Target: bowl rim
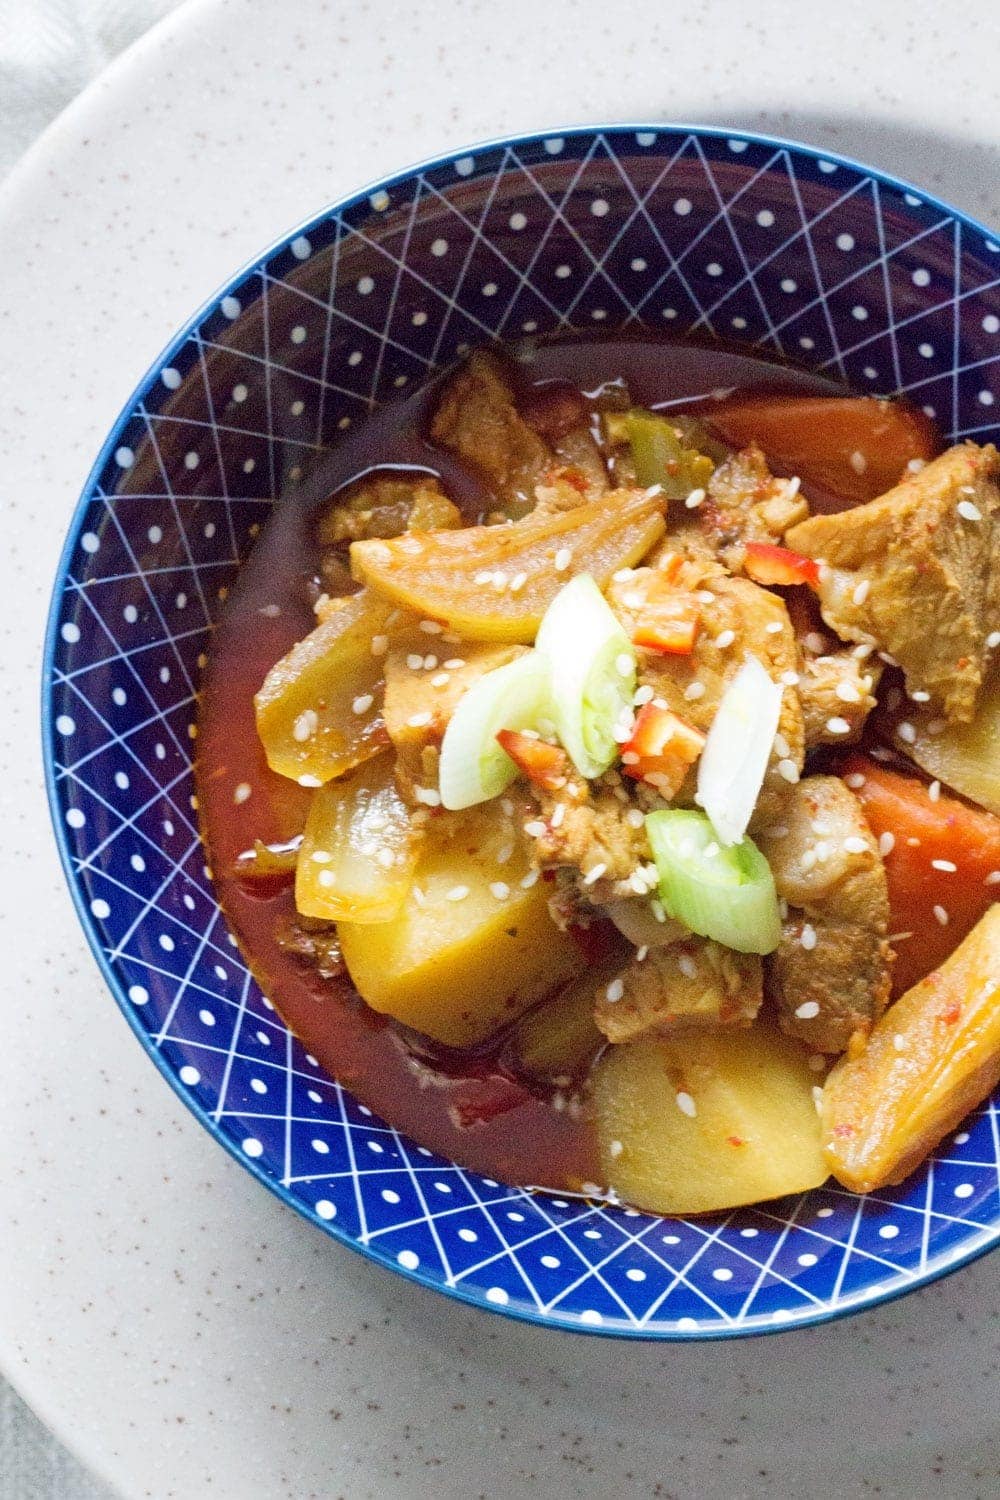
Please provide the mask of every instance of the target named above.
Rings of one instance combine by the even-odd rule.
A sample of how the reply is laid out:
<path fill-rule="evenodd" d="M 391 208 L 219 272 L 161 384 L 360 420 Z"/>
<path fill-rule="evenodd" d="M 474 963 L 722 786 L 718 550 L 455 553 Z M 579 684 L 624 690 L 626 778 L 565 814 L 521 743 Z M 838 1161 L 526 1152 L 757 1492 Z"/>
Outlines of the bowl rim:
<path fill-rule="evenodd" d="M 48 808 L 62 869 L 81 926 L 101 976 L 143 1050 L 176 1095 L 213 1140 L 284 1205 L 343 1246 L 399 1276 L 469 1306 L 538 1327 L 604 1338 L 679 1343 L 711 1341 L 788 1333 L 836 1321 L 861 1310 L 888 1303 L 955 1272 L 1000 1246 L 1000 1214 L 992 1228 L 970 1233 L 960 1245 L 941 1251 L 914 1273 L 903 1273 L 822 1308 L 793 1312 L 783 1319 L 768 1315 L 732 1324 L 635 1326 L 619 1320 L 587 1325 L 575 1314 L 539 1312 L 526 1304 L 489 1302 L 480 1290 L 444 1281 L 420 1268 L 407 1268 L 373 1242 L 364 1243 L 334 1220 L 325 1220 L 253 1159 L 247 1156 L 183 1083 L 141 1024 L 122 981 L 106 957 L 94 919 L 73 868 L 73 858 L 59 809 L 54 760 L 52 678 L 64 581 L 91 494 L 115 448 L 122 429 L 139 402 L 154 387 L 160 373 L 223 298 L 297 238 L 364 203 L 372 195 L 485 151 L 571 137 L 670 133 L 723 141 L 736 140 L 841 166 L 936 209 L 990 243 L 1000 243 L 1000 235 L 966 212 L 903 178 L 842 153 L 781 136 L 741 128 L 676 121 L 626 120 L 612 123 L 579 123 L 482 139 L 424 158 L 334 199 L 271 240 L 206 297 L 151 362 L 120 409 L 87 474 L 69 520 L 49 599 L 40 675 L 42 760 Z"/>

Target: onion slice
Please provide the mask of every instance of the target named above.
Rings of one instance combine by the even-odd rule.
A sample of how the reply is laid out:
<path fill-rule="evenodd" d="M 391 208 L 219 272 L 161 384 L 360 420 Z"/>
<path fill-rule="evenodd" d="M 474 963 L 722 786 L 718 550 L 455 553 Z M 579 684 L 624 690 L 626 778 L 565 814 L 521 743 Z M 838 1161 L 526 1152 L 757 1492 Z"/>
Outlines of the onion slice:
<path fill-rule="evenodd" d="M 736 845 L 744 836 L 759 795 L 778 726 L 783 691 L 756 657 L 748 654 L 744 663 L 727 686 L 710 727 L 699 763 L 696 800 L 708 816 L 719 842 L 726 846 Z"/>
<path fill-rule="evenodd" d="M 618 756 L 620 744 L 615 731 L 627 740 L 633 720 L 632 703 L 636 685 L 636 654 L 633 646 L 591 575 L 579 574 L 562 588 L 544 613 L 535 647 L 549 664 L 549 709 L 558 738 L 581 775 L 590 780 L 601 775 Z"/>
<path fill-rule="evenodd" d="M 534 728 L 546 707 L 548 694 L 548 675 L 545 661 L 536 650 L 483 675 L 462 697 L 447 726 L 441 748 L 439 768 L 439 788 L 443 807 L 456 811 L 497 797 L 519 775 L 517 766 L 496 741 L 498 731 Z"/>

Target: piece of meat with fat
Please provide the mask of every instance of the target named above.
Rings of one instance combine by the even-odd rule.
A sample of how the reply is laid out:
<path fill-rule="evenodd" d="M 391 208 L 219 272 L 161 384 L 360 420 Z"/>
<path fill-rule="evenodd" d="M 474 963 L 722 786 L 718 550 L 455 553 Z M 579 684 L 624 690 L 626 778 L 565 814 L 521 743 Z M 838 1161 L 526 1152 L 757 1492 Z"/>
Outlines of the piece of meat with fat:
<path fill-rule="evenodd" d="M 321 509 L 314 523 L 314 534 L 320 547 L 342 546 L 355 540 L 395 538 L 408 530 L 427 531 L 459 528 L 462 523 L 461 513 L 445 494 L 436 478 L 425 474 L 374 473 L 359 480 L 334 495 Z"/>
<path fill-rule="evenodd" d="M 648 1035 L 671 1035 L 687 1031 L 751 1025 L 762 1004 L 762 966 L 760 956 L 736 952 L 710 940 L 691 937 L 670 945 L 651 949 L 643 959 L 636 958 L 596 994 L 594 1016 L 596 1025 L 611 1043 L 626 1043 Z"/>
<path fill-rule="evenodd" d="M 805 652 L 798 668 L 799 680 L 798 690 L 803 712 L 806 751 L 822 744 L 848 744 L 859 738 L 869 714 L 876 704 L 875 693 L 882 671 L 882 663 L 875 657 L 860 661 L 847 651 L 812 657 Z"/>
<path fill-rule="evenodd" d="M 788 790 L 779 821 L 758 829 L 756 839 L 772 870 L 778 895 L 789 906 L 779 947 L 765 962 L 767 992 L 776 1004 L 782 1028 L 819 1052 L 842 1052 L 857 1034 L 866 1034 L 884 1010 L 889 998 L 891 953 L 887 939 L 889 908 L 885 867 L 858 800 L 838 776 L 810 776 Z"/>
<path fill-rule="evenodd" d="M 804 762 L 804 736 L 802 711 L 795 685 L 799 660 L 798 644 L 782 597 L 744 578 L 717 576 L 704 580 L 706 587 L 695 594 L 701 605 L 700 626 L 693 650 L 684 656 L 639 649 L 638 681 L 652 689 L 656 700 L 705 734 L 710 728 L 727 685 L 750 653 L 756 657 L 774 680 L 783 686 L 778 732 L 758 803 L 757 818 L 772 816 L 788 788 L 787 776 L 798 776 Z M 641 578 L 635 575 L 613 581 L 608 591 L 609 602 L 631 637 L 641 621 L 644 602 Z M 675 801 L 690 802 L 695 784 L 691 774 Z"/>
<path fill-rule="evenodd" d="M 484 480 L 499 506 L 512 515 L 525 515 L 533 507 L 535 486 L 555 461 L 551 447 L 524 420 L 517 409 L 513 388 L 499 360 L 488 351 L 477 351 L 445 384 L 429 427 L 432 441 L 455 454 Z"/>
<path fill-rule="evenodd" d="M 650 860 L 650 849 L 643 822 L 636 826 L 629 816 L 630 806 L 617 798 L 612 787 L 601 785 L 592 790 L 576 777 L 563 789 L 552 795 L 540 794 L 542 809 L 539 821 L 545 826 L 535 841 L 535 857 L 541 869 L 565 868 L 573 871 L 586 899 L 598 903 L 613 883 L 628 881 L 639 865 Z"/>
<path fill-rule="evenodd" d="M 470 643 L 446 647 L 456 655 L 445 657 L 417 650 L 412 642 L 409 649 L 401 647 L 390 651 L 385 659 L 384 723 L 397 756 L 396 773 L 401 794 L 409 801 L 419 801 L 415 788 L 436 788 L 436 774 L 431 784 L 425 779 L 436 766 L 437 752 L 448 724 L 461 698 L 482 676 L 524 654 L 528 648 L 514 644 Z M 419 645 L 435 647 L 438 637 L 420 636 Z"/>
<path fill-rule="evenodd" d="M 948 450 L 876 500 L 836 514 L 818 515 L 792 528 L 786 538 L 788 546 L 824 563 L 818 585 L 823 618 L 841 639 L 871 643 L 892 657 L 904 671 L 908 691 L 929 693 L 931 703 L 953 721 L 971 721 L 990 654 L 987 639 L 996 626 L 1000 604 L 1000 459 L 996 447 L 963 443 Z"/>

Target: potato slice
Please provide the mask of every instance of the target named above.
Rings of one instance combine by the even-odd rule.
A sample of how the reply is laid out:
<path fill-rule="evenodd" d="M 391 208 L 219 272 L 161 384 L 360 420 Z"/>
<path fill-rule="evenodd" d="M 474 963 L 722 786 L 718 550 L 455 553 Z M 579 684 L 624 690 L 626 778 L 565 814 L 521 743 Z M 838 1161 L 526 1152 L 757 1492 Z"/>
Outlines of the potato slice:
<path fill-rule="evenodd" d="M 968 723 L 943 724 L 935 713 L 915 709 L 908 700 L 897 713 L 897 720 L 910 722 L 915 732 L 914 740 L 903 739 L 896 728 L 896 747 L 929 775 L 995 814 L 1000 814 L 1000 677 L 995 676 L 981 691 L 974 718 Z"/>
<path fill-rule="evenodd" d="M 606 1041 L 594 1022 L 595 997 L 598 989 L 613 977 L 617 964 L 613 962 L 588 971 L 570 982 L 558 995 L 527 1013 L 516 1025 L 512 1038 L 513 1054 L 520 1068 L 531 1077 L 549 1080 L 579 1076 Z"/>
<path fill-rule="evenodd" d="M 548 912 L 548 886 L 539 880 L 526 889 L 520 884 L 529 867 L 511 821 L 501 819 L 498 803 L 489 803 L 466 814 L 441 814 L 434 818 L 420 852 L 413 889 L 393 922 L 370 925 L 340 922 L 339 931 L 344 960 L 357 990 L 373 1009 L 383 1012 L 451 1047 L 469 1046 L 489 1036 L 582 969 L 585 959 L 574 940 L 556 928 Z"/>
<path fill-rule="evenodd" d="M 757 1025 L 748 1030 L 689 1035 L 664 1041 L 648 1040 L 609 1048 L 597 1064 L 593 1076 L 593 1096 L 600 1158 L 605 1179 L 627 1202 L 654 1212 L 681 1216 L 718 1211 L 818 1187 L 829 1174 L 822 1155 L 820 1127 L 812 1092 L 814 1080 L 802 1048 L 769 1026 Z"/>
<path fill-rule="evenodd" d="M 516 523 L 352 543 L 351 560 L 354 573 L 387 598 L 436 621 L 442 621 L 469 640 L 532 642 L 546 608 L 560 588 L 576 573 L 588 571 L 602 588 L 617 569 L 637 563 L 665 532 L 663 496 L 635 490 L 617 490 L 597 501 L 554 514 L 531 515 Z"/>
<path fill-rule="evenodd" d="M 842 1060 L 831 1072 L 824 1088 L 822 1116 L 825 1156 L 831 1172 L 847 1187 L 860 1193 L 903 1181 L 949 1131 L 1000 1082 L 1000 905 L 994 905 L 942 966 L 905 993 L 878 1022 L 860 1056 Z"/>
<path fill-rule="evenodd" d="M 396 789 L 391 758 L 385 754 L 357 768 L 351 777 L 329 783 L 315 792 L 296 866 L 295 901 L 300 914 L 329 921 L 384 922 L 396 915 L 411 886 L 419 842 L 408 812 Z"/>
<path fill-rule="evenodd" d="M 394 606 L 375 592 L 366 589 L 347 598 L 270 670 L 255 699 L 257 729 L 272 771 L 315 787 L 373 756 L 388 742 L 381 715 L 383 656 L 372 653 L 372 639 L 385 631 Z"/>

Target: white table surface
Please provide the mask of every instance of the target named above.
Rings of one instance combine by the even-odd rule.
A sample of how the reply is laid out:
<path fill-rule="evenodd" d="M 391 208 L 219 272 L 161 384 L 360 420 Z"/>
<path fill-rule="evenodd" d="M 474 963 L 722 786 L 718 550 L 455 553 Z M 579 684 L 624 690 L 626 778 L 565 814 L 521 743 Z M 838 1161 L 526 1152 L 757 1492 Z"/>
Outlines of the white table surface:
<path fill-rule="evenodd" d="M 48 588 L 72 505 L 101 437 L 139 375 L 189 309 L 275 233 L 349 187 L 462 140 L 597 119 L 696 119 L 782 131 L 895 169 L 1000 226 L 1000 9 L 990 0 L 955 7 L 923 0 L 843 0 L 835 8 L 772 0 L 609 6 L 594 0 L 381 3 L 377 0 L 192 0 L 109 69 L 37 145 L 0 192 L 0 502 L 7 559 L 0 622 L 5 713 L 0 718 L 0 939 L 7 977 L 0 1056 L 0 1364 L 46 1422 L 127 1500 L 329 1500 L 660 1495 L 685 1500 L 826 1496 L 989 1500 L 1000 1492 L 1000 1299 L 994 1258 L 895 1304 L 825 1328 L 735 1344 L 676 1347 L 604 1342 L 521 1326 L 456 1305 L 374 1267 L 299 1222 L 214 1146 L 150 1067 L 108 997 L 77 928 L 49 836 L 37 750 L 38 657 Z"/>

